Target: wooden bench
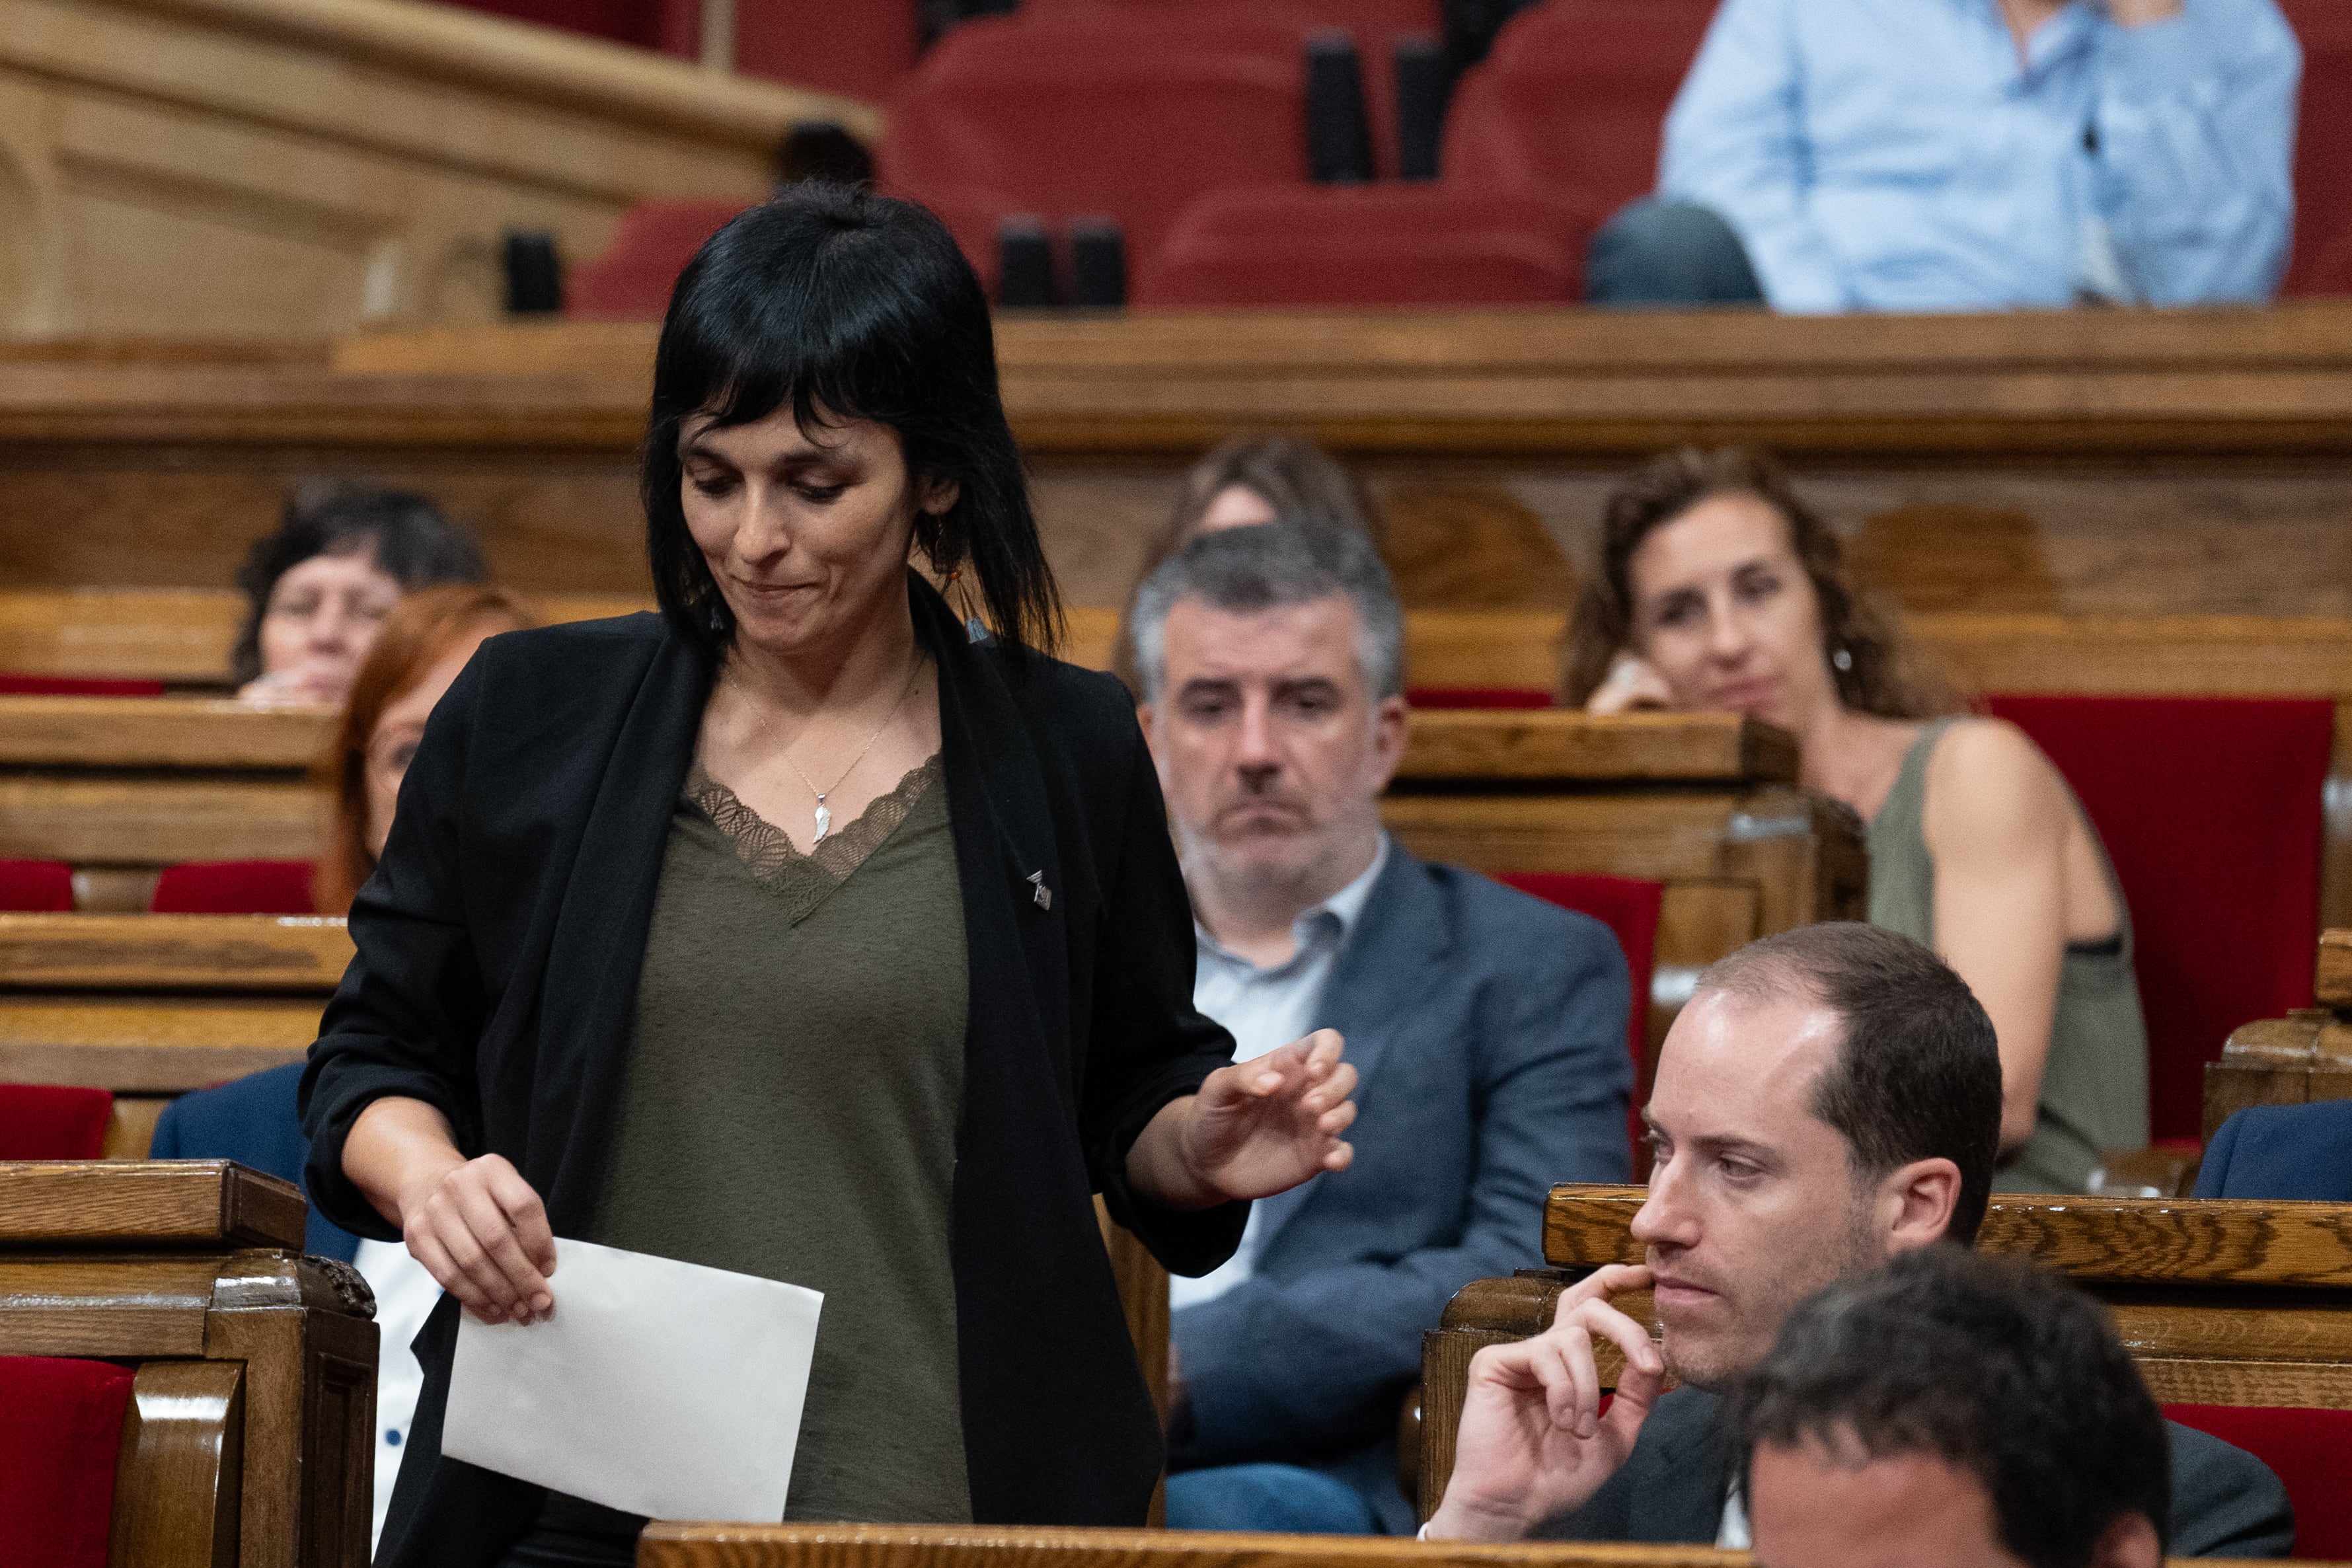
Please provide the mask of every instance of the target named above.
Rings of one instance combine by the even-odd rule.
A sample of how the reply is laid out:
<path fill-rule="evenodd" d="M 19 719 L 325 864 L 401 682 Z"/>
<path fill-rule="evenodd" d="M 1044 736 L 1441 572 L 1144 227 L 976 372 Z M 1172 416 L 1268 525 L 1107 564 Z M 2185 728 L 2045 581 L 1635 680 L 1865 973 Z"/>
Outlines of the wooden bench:
<path fill-rule="evenodd" d="M 2321 933 L 2315 980 L 2318 1008 L 2295 1011 L 2284 1018 L 2251 1022 L 2231 1032 L 2219 1059 L 2206 1068 L 2202 1134 L 2209 1144 L 2222 1123 L 2239 1110 L 2263 1104 L 2295 1104 L 2352 1098 L 2352 930 L 2335 929 Z"/>
<path fill-rule="evenodd" d="M 2026 1256 L 2071 1279 L 2105 1305 L 2158 1403 L 2352 1410 L 2352 1205 L 2014 1197 L 1996 1194 L 1979 1237 L 1980 1250 Z M 1545 1269 L 1471 1283 L 1454 1296 L 1438 1326 L 1424 1335 L 1419 1502 L 1425 1516 L 1437 1505 L 1451 1472 L 1470 1358 L 1482 1347 L 1531 1336 L 1550 1325 L 1559 1292 L 1597 1267 L 1645 1260 L 1628 1227 L 1646 1194 L 1641 1187 L 1563 1184 L 1547 1200 L 1544 1226 Z M 1651 1296 L 1644 1291 L 1617 1298 L 1620 1308 L 1657 1333 Z M 1612 1387 L 1622 1356 L 1607 1345 L 1597 1347 L 1604 1382 Z"/>
<path fill-rule="evenodd" d="M 366 1284 L 343 1265 L 301 1256 L 304 1201 L 292 1186 L 223 1162 L 0 1164 L 0 1355 L 94 1357 L 138 1364 L 118 1478 L 111 1563 L 233 1568 L 365 1568 L 370 1552 L 377 1333 Z"/>
<path fill-rule="evenodd" d="M 352 945 L 341 918 L 186 915 L 0 915 L 0 1081 L 103 1087 L 118 1096 L 106 1151 L 111 1157 L 143 1158 L 158 1115 L 173 1096 L 257 1071 L 301 1060 L 317 1033 L 320 1011 L 350 962 Z"/>

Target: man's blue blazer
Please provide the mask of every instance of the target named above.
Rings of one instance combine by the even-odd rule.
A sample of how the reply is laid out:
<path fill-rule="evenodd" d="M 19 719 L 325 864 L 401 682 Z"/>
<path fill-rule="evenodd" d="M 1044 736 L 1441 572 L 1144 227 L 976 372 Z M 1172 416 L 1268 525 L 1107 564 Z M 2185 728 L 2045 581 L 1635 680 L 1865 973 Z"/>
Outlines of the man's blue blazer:
<path fill-rule="evenodd" d="M 149 1157 L 158 1159 L 230 1159 L 300 1186 L 310 1146 L 296 1108 L 296 1090 L 304 1066 L 298 1061 L 182 1096 L 165 1108 L 156 1125 Z M 358 1238 L 330 1222 L 311 1205 L 308 1214 L 305 1251 L 350 1262 L 355 1258 Z"/>
<path fill-rule="evenodd" d="M 1629 974 L 1609 928 L 1459 868 L 1421 862 L 1395 845 L 1327 983 L 1317 1022 L 1340 1031 L 1360 1077 L 1352 1166 L 1264 1202 L 1254 1277 L 1223 1294 L 1174 1313 L 1171 1333 L 1192 1419 L 1173 1459 L 1179 1469 L 1270 1460 L 1324 1469 L 1365 1494 L 1387 1531 L 1412 1534 L 1414 1512 L 1394 1479 L 1394 1437 L 1402 1396 L 1419 1375 L 1422 1335 L 1464 1283 L 1541 1264 L 1540 1211 L 1551 1184 L 1627 1179 Z"/>
<path fill-rule="evenodd" d="M 2252 1107 L 2233 1114 L 2220 1127 L 2203 1159 L 2194 1194 L 2195 1197 L 2352 1202 L 2352 1100 L 2296 1105 Z"/>

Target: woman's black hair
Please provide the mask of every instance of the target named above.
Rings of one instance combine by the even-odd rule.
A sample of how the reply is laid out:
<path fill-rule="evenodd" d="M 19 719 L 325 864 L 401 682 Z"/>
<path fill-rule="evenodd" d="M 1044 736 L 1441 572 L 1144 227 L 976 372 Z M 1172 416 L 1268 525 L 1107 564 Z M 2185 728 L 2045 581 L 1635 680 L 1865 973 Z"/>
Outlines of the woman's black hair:
<path fill-rule="evenodd" d="M 710 238 L 679 276 L 659 340 L 641 480 L 652 575 L 661 610 L 677 633 L 716 663 L 733 634 L 733 620 L 685 522 L 679 434 L 688 419 L 708 413 L 720 427 L 754 423 L 788 405 L 804 433 L 857 419 L 882 423 L 898 434 L 911 482 L 952 481 L 959 497 L 944 515 L 918 514 L 914 538 L 939 577 L 970 567 L 996 637 L 1014 649 L 1053 650 L 1060 638 L 1061 603 L 1031 509 L 1026 476 L 1000 400 L 989 305 L 979 280 L 945 227 L 927 209 L 858 188 L 811 182 L 737 216 Z"/>
<path fill-rule="evenodd" d="M 404 591 L 446 582 L 480 583 L 487 578 L 482 554 L 469 532 L 443 515 L 429 498 L 415 493 L 341 484 L 303 486 L 287 502 L 277 528 L 254 542 L 236 575 L 236 586 L 248 599 L 247 613 L 231 657 L 232 678 L 240 685 L 260 674 L 259 631 L 275 587 L 286 571 L 312 558 L 370 552 L 376 566 L 399 581 Z"/>

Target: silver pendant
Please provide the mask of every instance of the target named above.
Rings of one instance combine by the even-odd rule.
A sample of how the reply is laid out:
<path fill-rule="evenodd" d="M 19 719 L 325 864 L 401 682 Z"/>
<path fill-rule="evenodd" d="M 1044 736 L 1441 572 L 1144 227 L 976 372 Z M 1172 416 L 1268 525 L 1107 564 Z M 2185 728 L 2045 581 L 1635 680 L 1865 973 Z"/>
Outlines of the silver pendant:
<path fill-rule="evenodd" d="M 812 849 L 821 842 L 829 831 L 832 824 L 832 814 L 821 798 L 814 814 L 814 832 L 812 841 Z"/>

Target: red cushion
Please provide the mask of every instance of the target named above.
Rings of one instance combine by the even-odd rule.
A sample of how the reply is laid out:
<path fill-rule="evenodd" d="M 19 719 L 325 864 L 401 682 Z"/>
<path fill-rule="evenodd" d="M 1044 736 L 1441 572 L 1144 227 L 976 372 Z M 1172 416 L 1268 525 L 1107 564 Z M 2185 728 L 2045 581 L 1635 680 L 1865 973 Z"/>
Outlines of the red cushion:
<path fill-rule="evenodd" d="M 2283 292 L 2288 295 L 2352 295 L 2352 184 L 2343 174 L 2352 161 L 2352 8 L 2340 0 L 2284 0 L 2282 8 L 2297 33 L 2305 55 L 2295 155 L 2294 247 Z"/>
<path fill-rule="evenodd" d="M 1631 984 L 1631 1003 L 1628 1019 L 1628 1045 L 1634 1069 L 1634 1091 L 1629 1104 L 1629 1136 L 1636 1151 L 1635 1169 L 1641 1169 L 1639 1152 L 1644 1129 L 1640 1113 L 1647 1100 L 1646 1053 L 1647 1014 L 1654 962 L 1654 940 L 1660 915 L 1664 885 L 1661 882 L 1601 875 L 1550 873 L 1503 873 L 1496 879 L 1554 904 L 1600 919 L 1612 929 L 1626 958 Z"/>
<path fill-rule="evenodd" d="M 795 87 L 879 103 L 914 66 L 919 48 L 918 5 L 913 0 L 763 0 L 735 6 L 735 68 L 741 73 L 765 78 Z"/>
<path fill-rule="evenodd" d="M 750 204 L 739 200 L 657 198 L 638 202 L 622 213 L 606 250 L 571 267 L 566 277 L 564 313 L 573 318 L 658 319 L 665 314 L 678 275 L 707 239 Z"/>
<path fill-rule="evenodd" d="M 1449 110 L 1443 155 L 1445 180 L 1509 187 L 1531 184 L 1580 193 L 1602 214 L 1654 189 L 1663 122 L 1711 19 L 1714 0 L 1547 0 L 1517 15 L 1502 30 L 1487 60 L 1464 75 Z"/>
<path fill-rule="evenodd" d="M 2137 977 L 2148 1030 L 2151 1130 L 2156 1138 L 2196 1137 L 2201 1130 L 2203 1066 L 2217 1058 L 2229 1032 L 2246 1022 L 2313 1004 L 2322 834 L 2322 795 L 2332 750 L 2334 707 L 2326 700 L 2050 696 L 1990 696 L 1987 710 L 2022 727 L 2064 775 L 2105 841 L 2126 894 L 2135 925 Z"/>
<path fill-rule="evenodd" d="M 159 680 L 123 679 L 13 674 L 0 674 L 0 695 L 63 695 L 152 697 L 164 695 L 164 683 Z"/>
<path fill-rule="evenodd" d="M 101 1157 L 114 1095 L 105 1089 L 66 1086 L 0 1083 L 0 1160 L 88 1160 Z"/>
<path fill-rule="evenodd" d="M 1543 709 L 1554 706 L 1553 694 L 1541 688 L 1469 686 L 1413 686 L 1405 693 L 1410 706 L 1424 709 Z"/>
<path fill-rule="evenodd" d="M 2209 1434 L 2254 1455 L 2277 1473 L 2293 1503 L 2295 1522 L 2294 1558 L 2327 1560 L 2352 1559 L 2352 1412 L 2300 1408 L 2168 1406 L 2162 1409 L 2166 1418 Z"/>
<path fill-rule="evenodd" d="M 1189 204 L 1136 277 L 1132 302 L 1148 307 L 1557 304 L 1580 299 L 1591 223 L 1571 202 L 1537 191 L 1500 192 L 1419 183 L 1331 187 L 1301 183 L 1212 191 Z"/>
<path fill-rule="evenodd" d="M 463 8 L 646 48 L 657 47 L 662 41 L 665 7 L 661 0 L 453 0 Z"/>
<path fill-rule="evenodd" d="M 0 860 L 0 911 L 17 913 L 71 913 L 75 907 L 71 867 L 63 862 Z"/>
<path fill-rule="evenodd" d="M 235 861 L 184 863 L 163 869 L 150 904 L 151 914 L 307 915 L 316 913 L 311 888 L 313 863 L 306 861 Z"/>
<path fill-rule="evenodd" d="M 106 1362 L 47 1357 L 0 1356 L 0 1568 L 106 1568 L 117 1462 L 134 1375 L 131 1369 Z"/>

